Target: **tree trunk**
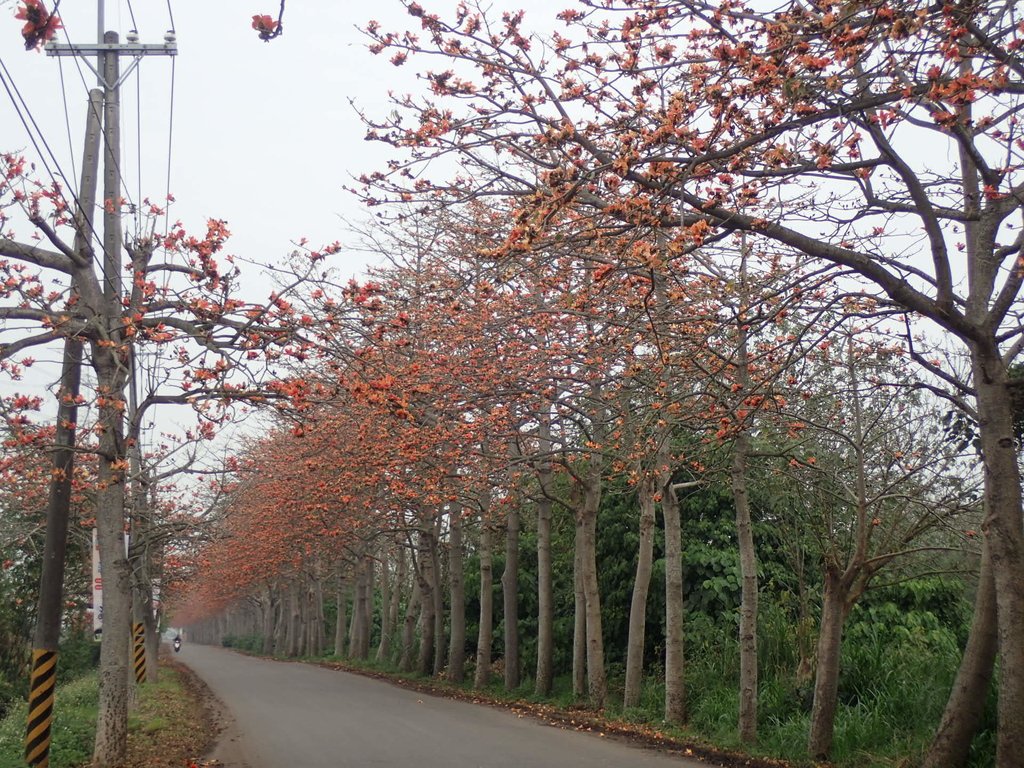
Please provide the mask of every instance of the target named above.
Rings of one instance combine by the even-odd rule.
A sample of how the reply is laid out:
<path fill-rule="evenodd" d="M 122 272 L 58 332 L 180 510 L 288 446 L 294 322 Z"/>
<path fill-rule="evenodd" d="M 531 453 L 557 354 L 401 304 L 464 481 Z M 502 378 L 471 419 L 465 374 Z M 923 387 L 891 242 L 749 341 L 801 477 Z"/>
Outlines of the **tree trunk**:
<path fill-rule="evenodd" d="M 308 610 L 309 606 L 305 586 L 302 582 L 306 578 L 300 575 L 301 581 L 297 580 L 295 588 L 296 616 L 296 643 L 295 656 L 302 656 L 305 652 L 308 629 Z"/>
<path fill-rule="evenodd" d="M 986 517 L 983 527 L 989 554 L 995 590 L 1000 679 L 998 709 L 997 768 L 1017 768 L 1024 765 L 1024 728 L 1019 727 L 1024 720 L 1024 573 L 1024 520 L 1021 513 L 1021 490 L 1007 372 L 997 349 L 975 345 L 972 350 L 973 382 L 975 387 L 979 435 L 984 458 Z"/>
<path fill-rule="evenodd" d="M 277 644 L 280 650 L 280 653 L 286 657 L 292 656 L 294 628 L 292 618 L 292 606 L 291 583 L 286 581 L 282 588 L 282 595 L 279 618 L 280 624 L 281 642 Z"/>
<path fill-rule="evenodd" d="M 465 592 L 461 513 L 458 507 L 453 506 L 450 511 L 449 565 L 451 630 L 450 637 L 448 678 L 457 684 L 463 682 L 465 675 L 465 654 L 466 632 Z"/>
<path fill-rule="evenodd" d="M 300 606 L 299 589 L 298 583 L 294 579 L 289 583 L 288 594 L 288 607 L 289 611 L 288 624 L 287 653 L 287 657 L 295 657 L 299 655 L 299 650 L 301 646 L 300 627 L 301 610 Z"/>
<path fill-rule="evenodd" d="M 334 655 L 343 658 L 347 655 L 347 621 L 348 585 L 342 568 L 339 564 L 336 580 L 336 590 L 337 612 L 335 627 Z"/>
<path fill-rule="evenodd" d="M 382 633 L 381 643 L 378 653 L 378 661 L 385 661 L 393 658 L 394 635 L 397 630 L 402 595 L 406 580 L 406 562 L 405 551 L 403 547 L 396 545 L 396 573 L 391 595 L 390 605 L 388 610 L 390 632 L 386 639 Z"/>
<path fill-rule="evenodd" d="M 742 421 L 737 413 L 738 433 L 733 441 L 730 477 L 734 503 L 741 578 L 741 600 L 739 620 L 739 645 L 740 665 L 738 731 L 741 741 L 748 744 L 757 742 L 758 657 L 757 651 L 758 595 L 757 560 L 753 536 L 750 505 L 747 485 L 748 457 L 750 450 L 750 439 L 747 431 L 751 426 L 750 421 Z M 749 252 L 745 235 L 742 235 L 739 275 L 739 299 L 735 319 L 737 342 L 735 362 L 735 384 L 739 387 L 738 398 L 733 404 L 738 412 L 743 406 L 743 401 L 751 392 L 748 319 L 745 315 L 745 307 L 749 299 L 748 260 Z"/>
<path fill-rule="evenodd" d="M 580 559 L 585 605 L 586 623 L 587 671 L 588 693 L 591 704 L 598 709 L 604 709 L 607 695 L 607 686 L 605 673 L 601 609 L 596 558 L 596 524 L 601 495 L 601 485 L 600 468 L 591 469 L 583 495 L 584 503 L 578 513 L 582 530 L 579 542 L 582 546 Z"/>
<path fill-rule="evenodd" d="M 575 528 L 574 553 L 574 620 L 572 676 L 573 680 L 573 695 L 575 700 L 580 701 L 586 697 L 586 662 L 587 650 L 586 639 L 587 635 L 586 612 L 583 578 L 582 553 L 583 546 L 581 540 L 583 533 L 581 521 L 577 518 Z"/>
<path fill-rule="evenodd" d="M 275 609 L 273 591 L 269 585 L 265 585 L 262 590 L 262 631 L 261 629 L 262 640 L 261 651 L 263 655 L 272 655 L 274 648 L 274 619 Z"/>
<path fill-rule="evenodd" d="M 479 596 L 480 610 L 474 683 L 474 687 L 481 688 L 489 684 L 491 671 L 491 658 L 493 638 L 493 573 L 492 550 L 492 531 L 487 517 L 488 513 L 485 507 L 480 536 L 480 591 Z"/>
<path fill-rule="evenodd" d="M 415 574 L 411 588 L 403 625 L 401 654 L 399 662 L 399 669 L 404 672 L 408 672 L 412 670 L 413 661 L 414 641 L 416 618 L 419 607 L 421 593 Z M 412 566 L 415 570 L 415 562 Z"/>
<path fill-rule="evenodd" d="M 347 636 L 348 658 L 358 658 L 358 623 L 360 619 L 360 613 L 359 608 L 360 600 L 361 578 L 360 565 L 358 561 L 354 565 L 353 580 L 350 598 L 350 602 L 351 614 L 348 618 Z"/>
<path fill-rule="evenodd" d="M 353 659 L 363 659 L 363 650 L 361 644 L 364 635 L 363 626 L 365 619 L 365 589 L 366 583 L 365 562 L 360 558 L 354 566 L 355 570 L 351 601 L 351 616 L 349 620 L 349 657 Z"/>
<path fill-rule="evenodd" d="M 368 553 L 365 559 L 365 576 L 362 607 L 363 617 L 360 626 L 360 658 L 368 661 L 370 649 L 373 626 L 376 560 L 373 555 Z"/>
<path fill-rule="evenodd" d="M 652 571 L 655 516 L 655 496 L 657 485 L 655 477 L 645 477 L 638 488 L 638 502 L 640 509 L 638 559 L 630 608 L 624 697 L 623 708 L 634 708 L 639 705 L 640 699 L 645 643 L 647 601 Z"/>
<path fill-rule="evenodd" d="M 381 573 L 380 580 L 381 602 L 381 628 L 380 637 L 375 656 L 377 662 L 383 661 L 387 655 L 387 650 L 390 646 L 392 633 L 391 612 L 392 592 L 398 587 L 392 581 L 387 547 L 381 547 Z"/>
<path fill-rule="evenodd" d="M 288 597 L 286 585 L 281 584 L 278 588 L 278 599 L 275 613 L 274 642 L 274 651 L 275 655 L 282 655 L 287 653 L 288 643 Z"/>
<path fill-rule="evenodd" d="M 436 677 L 443 672 L 445 666 L 447 645 L 445 635 L 446 624 L 445 619 L 442 563 L 440 556 L 440 539 L 442 530 L 443 512 L 439 510 L 434 520 L 433 534 L 430 539 L 430 547 L 432 583 L 432 592 L 434 604 L 434 644 L 433 673 Z"/>
<path fill-rule="evenodd" d="M 419 675 L 426 676 L 430 675 L 432 670 L 434 635 L 434 608 L 433 601 L 429 586 L 421 582 L 419 586 L 421 593 L 419 606 L 420 612 L 418 619 L 418 624 L 420 628 L 420 642 L 416 665 L 416 671 Z"/>
<path fill-rule="evenodd" d="M 308 657 L 315 657 L 318 653 L 317 643 L 320 633 L 316 625 L 318 618 L 314 581 L 312 577 L 307 577 L 304 596 L 305 602 L 305 647 L 304 654 Z"/>
<path fill-rule="evenodd" d="M 986 546 L 982 553 L 978 585 L 970 633 L 959 670 L 939 727 L 922 764 L 922 768 L 961 768 L 966 764 L 972 742 L 980 723 L 991 684 L 998 642 L 996 626 L 996 609 L 994 585 Z"/>
<path fill-rule="evenodd" d="M 314 596 L 316 612 L 317 646 L 317 655 L 324 655 L 327 645 L 327 632 L 326 619 L 324 607 L 324 588 L 322 576 L 318 575 L 314 583 Z"/>
<path fill-rule="evenodd" d="M 681 524 L 679 503 L 674 490 L 667 486 L 663 492 L 662 510 L 665 532 L 666 641 L 665 660 L 665 720 L 670 723 L 679 724 L 686 722 L 686 704 L 683 617 L 683 589 Z"/>
<path fill-rule="evenodd" d="M 433 591 L 436 584 L 436 576 L 433 572 L 432 534 L 430 530 L 423 529 L 419 530 L 419 545 L 420 556 L 418 560 L 419 568 L 417 574 L 421 592 L 420 637 L 420 648 L 417 667 L 419 674 L 426 676 L 432 673 L 434 658 L 434 648 L 436 641 L 435 621 L 436 607 Z"/>
<path fill-rule="evenodd" d="M 354 566 L 354 581 L 352 593 L 352 615 L 349 621 L 348 638 L 349 658 L 361 658 L 360 640 L 362 636 L 361 625 L 365 615 L 363 608 L 365 575 L 363 559 L 359 557 Z"/>
<path fill-rule="evenodd" d="M 353 617 L 354 621 L 350 643 L 350 655 L 354 658 L 365 660 L 369 651 L 366 644 L 367 635 L 366 628 L 367 623 L 369 582 L 371 575 L 369 569 L 369 562 L 365 556 L 359 562 L 359 576 L 357 580 L 355 602 L 353 606 Z"/>
<path fill-rule="evenodd" d="M 521 681 L 519 657 L 519 627 L 518 606 L 519 546 L 520 524 L 518 507 L 514 504 L 509 507 L 507 518 L 506 556 L 502 579 L 504 634 L 504 682 L 506 690 L 512 690 L 518 687 Z"/>
<path fill-rule="evenodd" d="M 741 599 L 739 627 L 740 676 L 739 685 L 739 738 L 746 743 L 757 742 L 758 663 L 757 652 L 758 592 L 757 561 L 754 542 L 747 484 L 747 458 L 749 451 L 749 436 L 743 431 L 735 439 L 732 452 L 731 481 L 734 500 L 741 576 Z M 741 353 L 745 370 L 745 348 Z"/>
<path fill-rule="evenodd" d="M 842 636 L 848 605 L 848 591 L 834 567 L 830 566 L 825 572 L 825 586 L 817 652 L 817 667 L 808 743 L 808 754 L 814 760 L 825 760 L 830 752 L 834 731 L 834 722 L 837 704 Z"/>
<path fill-rule="evenodd" d="M 537 503 L 537 560 L 538 620 L 537 657 L 535 691 L 538 696 L 549 696 L 553 686 L 554 619 L 554 607 L 551 554 L 551 529 L 552 503 L 550 498 L 546 495 L 551 486 L 551 474 L 549 464 L 547 470 L 541 469 L 540 480 L 543 496 Z"/>

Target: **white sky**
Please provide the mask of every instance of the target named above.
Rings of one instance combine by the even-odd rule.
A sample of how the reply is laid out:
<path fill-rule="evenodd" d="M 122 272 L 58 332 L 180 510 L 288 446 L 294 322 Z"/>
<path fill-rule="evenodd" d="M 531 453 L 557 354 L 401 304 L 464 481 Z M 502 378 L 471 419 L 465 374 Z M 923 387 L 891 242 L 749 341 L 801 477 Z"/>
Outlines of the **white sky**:
<path fill-rule="evenodd" d="M 290 252 L 299 238 L 307 237 L 311 247 L 347 238 L 343 219 L 358 222 L 369 218 L 368 210 L 341 188 L 359 174 L 384 167 L 387 147 L 363 140 L 365 130 L 350 100 L 373 117 L 391 112 L 386 94 L 420 91 L 412 65 L 397 68 L 366 50 L 367 39 L 355 28 L 374 18 L 387 30 L 418 27 L 397 0 L 381 0 L 371 4 L 337 0 L 287 0 L 283 36 L 265 44 L 250 26 L 254 13 L 277 15 L 280 0 L 170 0 L 179 53 L 174 60 L 174 95 L 170 189 L 176 200 L 170 214 L 191 232 L 202 233 L 207 217 L 225 218 L 232 233 L 226 252 L 259 264 L 273 264 Z M 83 63 L 23 50 L 16 0 L 0 0 L 0 59 L 69 182 L 77 188 L 88 89 L 96 86 L 96 77 Z M 161 203 L 167 190 L 167 150 L 171 117 L 171 58 L 147 56 L 122 86 L 122 173 L 131 199 L 147 196 Z M 37 164 L 39 178 L 46 178 L 43 165 L 7 93 L 0 88 L 0 152 L 19 152 Z M 96 41 L 98 0 L 62 0 L 59 11 L 65 27 L 56 42 L 91 43 Z M 160 43 L 171 24 L 167 0 L 132 0 L 141 43 Z M 0 381 L 0 393 L 39 392 L 58 377 L 58 368 L 42 361 L 60 359 L 56 350 L 33 352 L 40 361 L 21 382 Z M 542 0 L 494 0 L 493 9 L 526 7 L 535 28 L 552 29 L 561 6 Z M 133 26 L 127 0 L 105 0 L 105 29 L 118 32 L 122 43 Z M 261 300 L 274 288 L 256 266 L 243 264 L 242 286 L 246 299 Z M 343 277 L 361 274 L 368 261 L 364 251 L 341 251 L 330 263 Z M 454 10 L 457 0 L 420 0 L 430 11 Z M 29 239 L 30 227 L 16 224 L 18 239 Z M 50 10 L 55 0 L 43 0 Z"/>
<path fill-rule="evenodd" d="M 366 50 L 366 39 L 355 27 L 375 18 L 387 29 L 417 26 L 396 0 L 384 0 L 371 4 L 337 0 L 287 0 L 283 36 L 264 44 L 250 26 L 253 13 L 277 15 L 279 0 L 171 0 L 179 53 L 176 58 L 170 190 L 177 202 L 170 213 L 192 231 L 201 231 L 207 217 L 225 218 L 233 235 L 228 251 L 249 260 L 270 264 L 292 250 L 292 243 L 304 235 L 313 247 L 345 237 L 342 219 L 366 219 L 366 209 L 342 188 L 355 175 L 383 167 L 386 147 L 363 140 L 364 129 L 349 99 L 374 117 L 388 113 L 387 91 L 417 91 L 413 67 L 397 68 Z M 80 156 L 87 88 L 95 85 L 95 75 L 72 60 L 22 50 L 15 0 L 0 0 L 0 56 L 67 176 L 73 180 L 71 155 Z M 167 185 L 167 155 L 172 61 L 167 57 L 147 57 L 122 87 L 123 173 L 132 199 L 139 197 L 139 120 L 141 115 L 141 194 L 162 201 Z M 97 0 L 62 0 L 59 11 L 67 31 L 57 42 L 89 43 L 97 39 Z M 167 0 L 133 0 L 141 43 L 160 43 L 170 24 Z M 0 90 L 0 151 L 20 150 L 35 160 L 35 153 L 7 95 Z M 496 0 L 494 8 L 532 6 L 534 22 L 552 28 L 559 6 L 541 1 Z M 106 28 L 124 36 L 133 27 L 126 0 L 106 0 Z M 337 255 L 332 265 L 346 276 L 360 273 L 366 260 L 361 252 Z M 455 0 L 424 1 L 429 9 L 455 8 Z M 70 126 L 70 146 L 61 83 L 62 67 Z"/>
<path fill-rule="evenodd" d="M 229 251 L 262 264 L 281 258 L 302 235 L 315 245 L 342 237 L 341 216 L 360 219 L 364 214 L 359 204 L 341 189 L 351 174 L 371 169 L 382 160 L 381 149 L 362 140 L 363 130 L 348 98 L 379 112 L 388 88 L 410 89 L 409 81 L 399 86 L 393 66 L 369 54 L 355 24 L 367 21 L 370 8 L 355 3 L 318 0 L 290 0 L 285 13 L 285 34 L 270 43 L 261 42 L 249 25 L 253 13 L 277 13 L 277 0 L 231 0 L 208 2 L 177 0 L 171 3 L 180 52 L 176 58 L 170 190 L 177 201 L 171 213 L 191 230 L 201 230 L 207 217 L 225 218 L 233 234 Z M 13 19 L 14 2 L 0 6 L 0 56 L 68 177 L 73 179 L 61 84 L 63 71 L 75 157 L 79 156 L 87 87 L 73 58 L 59 59 L 20 49 L 19 22 Z M 162 201 L 166 187 L 172 61 L 166 57 L 148 57 L 122 87 L 123 173 L 133 200 L 139 195 L 139 118 L 141 114 L 141 194 Z M 59 9 L 68 33 L 60 42 L 93 42 L 97 35 L 97 0 L 64 0 Z M 171 22 L 165 0 L 134 0 L 133 5 L 142 43 L 160 43 Z M 6 94 L 0 95 L 0 150 L 22 150 L 30 157 L 36 155 Z M 124 37 L 132 26 L 126 1 L 107 0 L 106 27 Z M 361 257 L 339 257 L 334 266 L 348 274 L 361 271 Z M 384 2 L 380 12 L 398 21 L 397 4 Z M 82 66 L 89 88 L 96 78 Z"/>

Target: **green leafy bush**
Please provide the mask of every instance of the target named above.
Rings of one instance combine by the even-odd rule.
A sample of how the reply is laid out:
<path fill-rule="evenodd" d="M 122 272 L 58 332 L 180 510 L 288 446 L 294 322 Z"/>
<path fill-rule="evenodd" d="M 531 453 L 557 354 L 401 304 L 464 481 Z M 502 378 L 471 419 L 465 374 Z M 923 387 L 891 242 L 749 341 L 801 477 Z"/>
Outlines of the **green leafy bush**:
<path fill-rule="evenodd" d="M 59 681 L 55 701 L 50 758 L 50 768 L 70 768 L 88 763 L 91 758 L 96 724 L 98 695 L 98 677 L 94 674 L 88 674 L 65 684 Z M 23 750 L 27 713 L 26 702 L 19 702 L 11 708 L 5 719 L 0 722 L 0 768 L 24 768 Z"/>
<path fill-rule="evenodd" d="M 230 635 L 224 635 L 221 641 L 222 646 L 236 649 L 247 652 L 258 653 L 262 652 L 263 642 L 262 636 L 258 635 L 244 635 L 240 636 Z"/>

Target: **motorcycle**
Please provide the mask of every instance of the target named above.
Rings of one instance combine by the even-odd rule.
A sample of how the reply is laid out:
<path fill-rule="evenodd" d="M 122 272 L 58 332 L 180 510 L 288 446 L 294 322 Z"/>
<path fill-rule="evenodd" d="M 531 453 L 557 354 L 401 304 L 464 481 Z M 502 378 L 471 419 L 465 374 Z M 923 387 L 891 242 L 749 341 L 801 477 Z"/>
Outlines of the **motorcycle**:
<path fill-rule="evenodd" d="M 176 637 L 173 641 L 173 646 L 175 653 L 179 652 L 181 648 L 182 642 L 180 638 Z"/>

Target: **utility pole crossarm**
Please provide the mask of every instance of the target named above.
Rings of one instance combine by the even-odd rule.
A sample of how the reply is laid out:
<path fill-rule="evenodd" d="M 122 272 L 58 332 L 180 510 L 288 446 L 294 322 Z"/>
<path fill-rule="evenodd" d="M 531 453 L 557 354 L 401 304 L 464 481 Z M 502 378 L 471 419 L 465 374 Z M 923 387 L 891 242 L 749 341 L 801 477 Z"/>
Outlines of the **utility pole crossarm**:
<path fill-rule="evenodd" d="M 176 42 L 172 40 L 162 44 L 118 43 L 95 43 L 83 44 L 49 43 L 45 46 L 47 56 L 83 56 L 98 55 L 113 52 L 124 55 L 135 56 L 167 55 L 174 56 L 178 53 Z"/>
<path fill-rule="evenodd" d="M 170 29 L 164 36 L 164 42 L 160 44 L 139 44 L 137 33 L 133 32 L 129 34 L 129 43 L 118 43 L 116 35 L 104 42 L 79 44 L 75 43 L 48 43 L 44 48 L 48 56 L 71 56 L 80 57 L 98 77 L 99 83 L 107 89 L 112 91 L 117 89 L 128 75 L 137 67 L 144 56 L 176 56 L 178 52 L 176 41 L 176 34 Z M 133 61 L 114 81 L 109 81 L 104 73 L 99 72 L 103 65 L 94 66 L 90 61 L 90 56 L 96 56 L 98 62 L 102 62 L 108 55 L 116 59 L 122 56 L 132 57 Z"/>

